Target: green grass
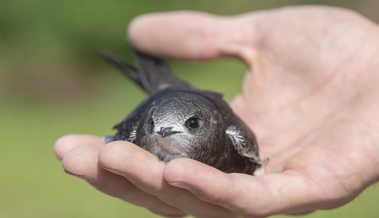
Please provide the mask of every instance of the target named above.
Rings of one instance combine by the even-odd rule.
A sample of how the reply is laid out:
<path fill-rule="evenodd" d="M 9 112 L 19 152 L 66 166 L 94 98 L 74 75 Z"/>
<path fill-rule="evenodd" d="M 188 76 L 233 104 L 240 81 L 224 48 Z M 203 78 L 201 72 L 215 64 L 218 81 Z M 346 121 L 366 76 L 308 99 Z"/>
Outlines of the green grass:
<path fill-rule="evenodd" d="M 117 0 L 107 1 L 50 1 L 46 0 L 24 1 L 2 0 L 0 4 L 0 167 L 0 217 L 94 217 L 156 217 L 145 209 L 133 206 L 99 192 L 84 182 L 64 174 L 60 161 L 53 155 L 53 143 L 64 134 L 79 133 L 102 135 L 112 133 L 111 127 L 125 117 L 146 95 L 133 84 L 98 59 L 97 52 L 104 50 L 110 50 L 127 56 L 127 46 L 124 39 L 127 23 L 134 17 L 142 13 L 186 9 L 199 10 L 225 15 L 289 4 L 323 3 L 319 1 L 255 1 L 241 0 L 237 2 L 232 0 L 209 1 L 179 1 L 175 0 L 161 1 L 148 0 L 138 1 Z M 172 67 L 179 77 L 201 88 L 224 93 L 225 99 L 230 100 L 240 91 L 245 65 L 234 60 L 224 60 L 200 64 L 171 63 Z M 379 188 L 373 185 L 354 201 L 345 206 L 335 210 L 317 212 L 307 217 L 379 217 L 379 210 L 376 205 L 379 199 Z M 328 4 L 340 4 L 342 1 L 328 1 Z"/>
<path fill-rule="evenodd" d="M 113 78 L 101 78 L 101 84 L 96 87 L 96 97 L 91 93 L 71 102 L 64 97 L 60 104 L 56 99 L 51 99 L 51 102 L 33 102 L 33 96 L 22 100 L 8 99 L 8 104 L 2 105 L 0 112 L 0 118 L 1 122 L 0 131 L 4 133 L 0 139 L 1 148 L 0 159 L 1 184 L 0 189 L 0 215 L 15 217 L 122 217 L 155 217 L 144 209 L 135 207 L 101 193 L 92 188 L 83 181 L 70 177 L 64 173 L 60 161 L 53 155 L 53 145 L 56 140 L 63 135 L 73 133 L 79 133 L 103 135 L 112 133 L 111 127 L 122 119 L 146 96 L 143 92 L 133 85 L 114 70 L 109 68 L 103 74 L 111 74 Z M 224 69 L 217 74 L 225 76 L 231 68 L 240 71 L 230 78 L 225 77 L 218 82 L 228 90 L 228 98 L 238 92 L 238 85 L 242 80 L 244 65 L 231 61 L 225 61 L 218 64 Z M 207 86 L 212 77 L 212 73 L 190 72 L 197 71 L 202 67 L 192 64 L 178 75 L 190 81 L 195 81 L 205 78 L 203 82 L 196 85 L 213 90 L 213 85 Z M 211 63 L 204 66 L 205 71 L 214 71 L 216 63 Z M 184 68 L 176 64 L 174 68 L 179 69 Z"/>

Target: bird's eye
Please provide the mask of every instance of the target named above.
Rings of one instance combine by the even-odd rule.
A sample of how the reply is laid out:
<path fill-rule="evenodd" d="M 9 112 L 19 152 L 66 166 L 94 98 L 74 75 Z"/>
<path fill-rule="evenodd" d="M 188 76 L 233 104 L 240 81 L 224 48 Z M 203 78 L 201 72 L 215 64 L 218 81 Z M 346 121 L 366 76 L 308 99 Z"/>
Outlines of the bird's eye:
<path fill-rule="evenodd" d="M 151 120 L 151 124 L 153 127 L 154 123 L 154 120 L 152 118 Z"/>
<path fill-rule="evenodd" d="M 199 119 L 195 117 L 191 118 L 187 121 L 189 127 L 192 128 L 198 128 L 199 126 Z"/>

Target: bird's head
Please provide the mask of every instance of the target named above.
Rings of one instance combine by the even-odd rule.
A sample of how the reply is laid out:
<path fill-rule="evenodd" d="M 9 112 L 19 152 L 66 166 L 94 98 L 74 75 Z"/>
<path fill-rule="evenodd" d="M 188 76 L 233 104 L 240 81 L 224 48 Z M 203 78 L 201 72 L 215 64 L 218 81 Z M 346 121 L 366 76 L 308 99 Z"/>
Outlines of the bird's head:
<path fill-rule="evenodd" d="M 180 156 L 185 157 L 199 149 L 203 150 L 212 147 L 219 138 L 224 136 L 224 124 L 221 116 L 217 109 L 206 99 L 196 94 L 179 92 L 171 94 L 154 102 L 149 112 L 149 119 L 145 121 L 144 129 L 145 135 L 145 148 L 166 162 L 172 159 Z"/>

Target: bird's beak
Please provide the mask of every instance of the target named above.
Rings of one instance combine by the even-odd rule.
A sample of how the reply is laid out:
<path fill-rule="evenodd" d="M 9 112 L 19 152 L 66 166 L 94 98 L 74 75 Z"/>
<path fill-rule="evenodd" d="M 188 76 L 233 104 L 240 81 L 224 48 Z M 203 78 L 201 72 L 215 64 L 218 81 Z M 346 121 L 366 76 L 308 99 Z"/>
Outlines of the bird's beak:
<path fill-rule="evenodd" d="M 162 136 L 162 138 L 163 138 L 170 135 L 178 133 L 182 133 L 179 131 L 172 131 L 172 128 L 174 127 L 161 127 L 160 130 L 161 131 L 155 132 Z"/>

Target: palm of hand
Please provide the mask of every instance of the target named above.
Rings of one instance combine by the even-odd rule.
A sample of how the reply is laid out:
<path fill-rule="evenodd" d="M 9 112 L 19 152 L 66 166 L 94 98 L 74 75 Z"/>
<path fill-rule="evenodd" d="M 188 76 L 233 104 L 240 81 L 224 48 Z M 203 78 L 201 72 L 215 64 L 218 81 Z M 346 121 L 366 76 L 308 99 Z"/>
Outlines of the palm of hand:
<path fill-rule="evenodd" d="M 379 114 L 376 106 L 373 102 L 379 100 L 373 91 L 377 77 L 373 74 L 378 68 L 378 62 L 372 59 L 378 54 L 378 43 L 373 44 L 374 38 L 378 36 L 378 31 L 373 31 L 374 26 L 357 15 L 350 12 L 325 9 L 321 13 L 309 14 L 313 10 L 285 10 L 272 16 L 263 15 L 264 22 L 256 28 L 264 34 L 254 42 L 255 54 L 251 61 L 252 74 L 247 77 L 243 93 L 234 100 L 232 106 L 257 134 L 261 157 L 270 157 L 270 161 L 266 169 L 266 174 L 277 173 L 299 174 L 299 180 L 290 184 L 283 183 L 284 186 L 295 186 L 299 192 L 307 193 L 299 199 L 304 204 L 313 204 L 324 201 L 317 206 L 321 209 L 333 208 L 347 203 L 362 191 L 362 182 L 367 185 L 373 182 L 372 174 L 377 174 L 375 167 L 378 163 L 373 155 L 378 153 L 378 147 L 372 146 L 378 140 L 376 130 L 378 126 L 375 121 Z M 301 19 L 308 16 L 306 20 Z"/>
<path fill-rule="evenodd" d="M 132 203 L 143 206 L 158 214 L 174 216 L 189 214 L 199 217 L 264 216 L 281 213 L 305 213 L 318 209 L 334 208 L 344 204 L 352 199 L 368 186 L 379 179 L 377 169 L 379 162 L 375 159 L 379 149 L 376 145 L 379 113 L 376 94 L 378 79 L 375 74 L 379 66 L 375 58 L 379 50 L 379 32 L 377 27 L 358 15 L 332 8 L 303 7 L 248 14 L 229 19 L 221 19 L 201 14 L 183 13 L 142 17 L 131 25 L 129 34 L 134 45 L 142 51 L 171 58 L 193 60 L 216 58 L 222 56 L 238 56 L 248 63 L 252 72 L 247 74 L 243 91 L 231 104 L 233 109 L 254 131 L 258 137 L 261 158 L 271 158 L 265 169 L 266 175 L 258 177 L 238 174 L 225 174 L 192 160 L 180 159 L 173 160 L 166 166 L 144 151 L 126 142 L 114 142 L 104 146 L 99 139 L 86 136 L 71 136 L 58 141 L 55 150 L 58 157 L 62 159 L 65 171 L 85 179 L 99 190 Z M 96 146 L 78 146 L 82 144 L 91 144 Z M 162 33 L 162 23 L 167 31 Z"/>

